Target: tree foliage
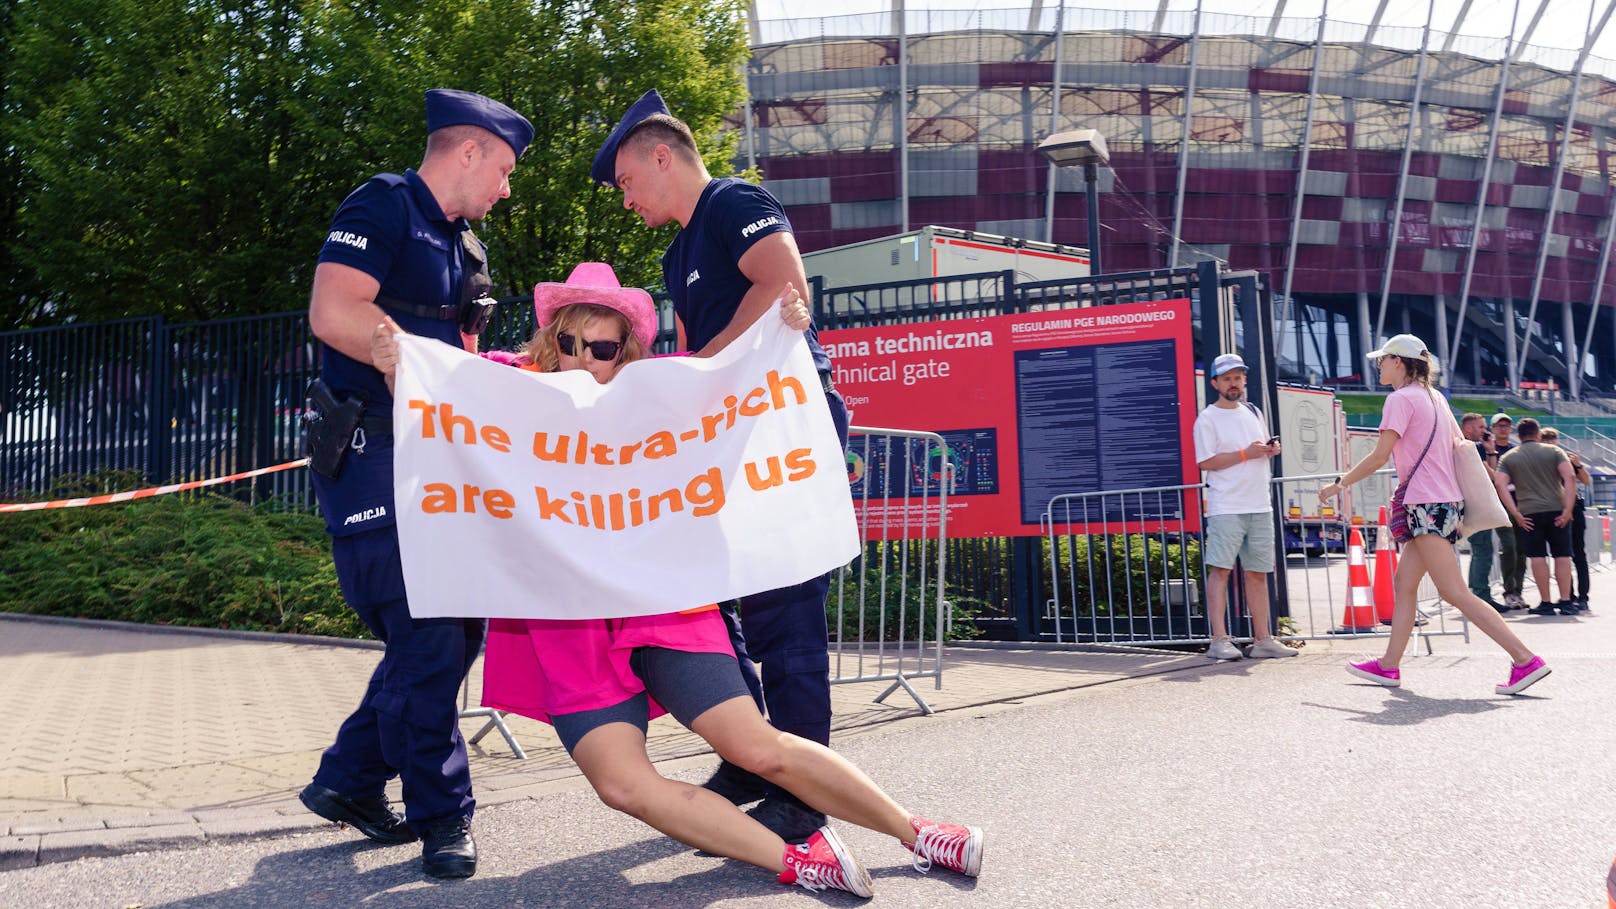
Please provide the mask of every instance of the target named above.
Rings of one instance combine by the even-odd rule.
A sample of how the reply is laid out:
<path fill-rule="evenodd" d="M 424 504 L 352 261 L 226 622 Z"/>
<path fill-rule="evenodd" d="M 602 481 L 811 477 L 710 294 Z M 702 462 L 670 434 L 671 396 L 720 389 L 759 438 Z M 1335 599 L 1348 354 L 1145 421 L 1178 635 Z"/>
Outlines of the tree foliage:
<path fill-rule="evenodd" d="M 561 280 L 574 262 L 594 258 L 614 262 L 625 280 L 648 284 L 660 278 L 657 257 L 669 234 L 649 231 L 619 205 L 616 193 L 591 185 L 587 175 L 594 152 L 626 107 L 647 88 L 657 87 L 695 131 L 717 173 L 726 173 L 734 140 L 719 129 L 744 100 L 745 37 L 736 0 L 491 0 L 471 4 L 426 0 L 0 0 L 0 213 L 7 214 L 0 250 L 12 327 L 156 314 L 184 320 L 301 309 L 331 215 L 344 196 L 371 174 L 416 166 L 424 146 L 423 92 L 437 86 L 476 90 L 506 102 L 533 120 L 538 136 L 512 178 L 512 195 L 478 229 L 491 248 L 497 294 L 522 294 L 539 280 Z"/>

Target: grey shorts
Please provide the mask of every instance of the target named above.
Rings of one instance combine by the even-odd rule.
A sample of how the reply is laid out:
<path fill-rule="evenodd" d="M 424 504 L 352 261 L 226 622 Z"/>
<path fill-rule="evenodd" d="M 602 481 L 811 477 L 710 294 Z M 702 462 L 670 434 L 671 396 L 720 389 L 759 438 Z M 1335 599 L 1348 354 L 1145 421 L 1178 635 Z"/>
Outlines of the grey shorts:
<path fill-rule="evenodd" d="M 1275 540 L 1272 514 L 1265 512 L 1252 514 L 1232 514 L 1212 515 L 1207 517 L 1203 558 L 1206 565 L 1224 569 L 1233 569 L 1237 558 L 1245 570 L 1261 573 L 1273 572 L 1275 563 Z"/>
<path fill-rule="evenodd" d="M 635 726 L 643 734 L 647 731 L 649 719 L 649 697 L 653 697 L 677 720 L 687 728 L 707 710 L 735 697 L 752 698 L 733 654 L 688 652 L 656 647 L 642 647 L 635 650 L 629 664 L 648 689 L 609 707 L 550 716 L 553 726 L 569 754 L 587 733 L 606 724 L 622 722 Z"/>

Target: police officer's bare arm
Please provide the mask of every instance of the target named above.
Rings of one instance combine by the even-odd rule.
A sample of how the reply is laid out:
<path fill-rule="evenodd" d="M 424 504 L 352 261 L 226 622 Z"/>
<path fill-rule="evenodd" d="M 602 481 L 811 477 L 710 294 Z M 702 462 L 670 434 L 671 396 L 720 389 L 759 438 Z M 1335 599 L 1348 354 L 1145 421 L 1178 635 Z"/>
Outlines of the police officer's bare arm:
<path fill-rule="evenodd" d="M 320 340 L 358 362 L 371 363 L 371 334 L 386 315 L 374 301 L 380 290 L 380 283 L 361 270 L 335 262 L 324 262 L 316 266 L 309 311 L 311 330 Z"/>
<path fill-rule="evenodd" d="M 793 235 L 788 232 L 777 232 L 758 241 L 742 255 L 737 266 L 753 285 L 741 301 L 729 324 L 694 356 L 709 357 L 725 347 L 752 325 L 789 286 L 806 290 L 807 284 L 803 264 Z"/>

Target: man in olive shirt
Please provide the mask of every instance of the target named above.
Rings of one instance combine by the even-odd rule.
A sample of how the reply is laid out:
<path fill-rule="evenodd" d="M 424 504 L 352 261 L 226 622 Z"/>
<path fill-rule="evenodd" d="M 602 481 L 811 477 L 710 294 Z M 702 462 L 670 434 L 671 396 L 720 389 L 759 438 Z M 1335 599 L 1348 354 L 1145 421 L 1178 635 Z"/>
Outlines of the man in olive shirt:
<path fill-rule="evenodd" d="M 1571 550 L 1570 527 L 1573 518 L 1576 484 L 1572 466 L 1564 452 L 1556 446 L 1543 444 L 1539 439 L 1540 425 L 1535 419 L 1525 417 L 1514 428 L 1520 443 L 1501 458 L 1494 479 L 1502 500 L 1521 532 L 1521 543 L 1541 598 L 1540 604 L 1527 611 L 1539 615 L 1554 615 L 1557 609 L 1574 611 L 1571 601 Z M 1553 555 L 1554 573 L 1559 589 L 1559 601 L 1551 599 L 1547 558 Z M 1513 500 L 1507 493 L 1510 483 L 1516 488 Z"/>

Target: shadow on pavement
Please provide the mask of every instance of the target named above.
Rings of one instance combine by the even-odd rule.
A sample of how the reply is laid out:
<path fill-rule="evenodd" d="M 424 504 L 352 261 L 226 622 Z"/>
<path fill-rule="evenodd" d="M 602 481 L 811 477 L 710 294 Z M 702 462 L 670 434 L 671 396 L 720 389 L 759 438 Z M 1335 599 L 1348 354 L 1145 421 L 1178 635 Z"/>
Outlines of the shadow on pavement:
<path fill-rule="evenodd" d="M 381 847 L 362 842 L 345 842 L 270 855 L 259 861 L 248 881 L 213 893 L 168 903 L 152 904 L 150 909 L 217 909 L 250 906 L 344 907 L 362 905 L 387 909 L 536 906 L 555 907 L 700 906 L 785 892 L 769 873 L 737 862 L 721 861 L 708 870 L 665 880 L 629 881 L 630 876 L 656 877 L 655 871 L 634 874 L 646 866 L 690 850 L 667 837 L 656 836 L 630 845 L 567 858 L 514 876 L 486 876 L 457 881 L 439 881 L 422 876 L 418 847 Z M 398 862 L 365 871 L 356 869 L 356 855 L 385 848 L 397 850 Z M 830 899 L 830 905 L 856 905 L 864 902 L 839 892 Z"/>
<path fill-rule="evenodd" d="M 1318 708 L 1348 714 L 1352 721 L 1387 726 L 1410 726 L 1430 720 L 1457 715 L 1478 715 L 1504 708 L 1508 701 L 1490 700 L 1483 697 L 1447 699 L 1426 697 L 1401 688 L 1385 690 L 1387 698 L 1379 712 L 1303 701 L 1301 706 Z M 1365 688 L 1379 687 L 1368 681 L 1356 687 Z"/>

